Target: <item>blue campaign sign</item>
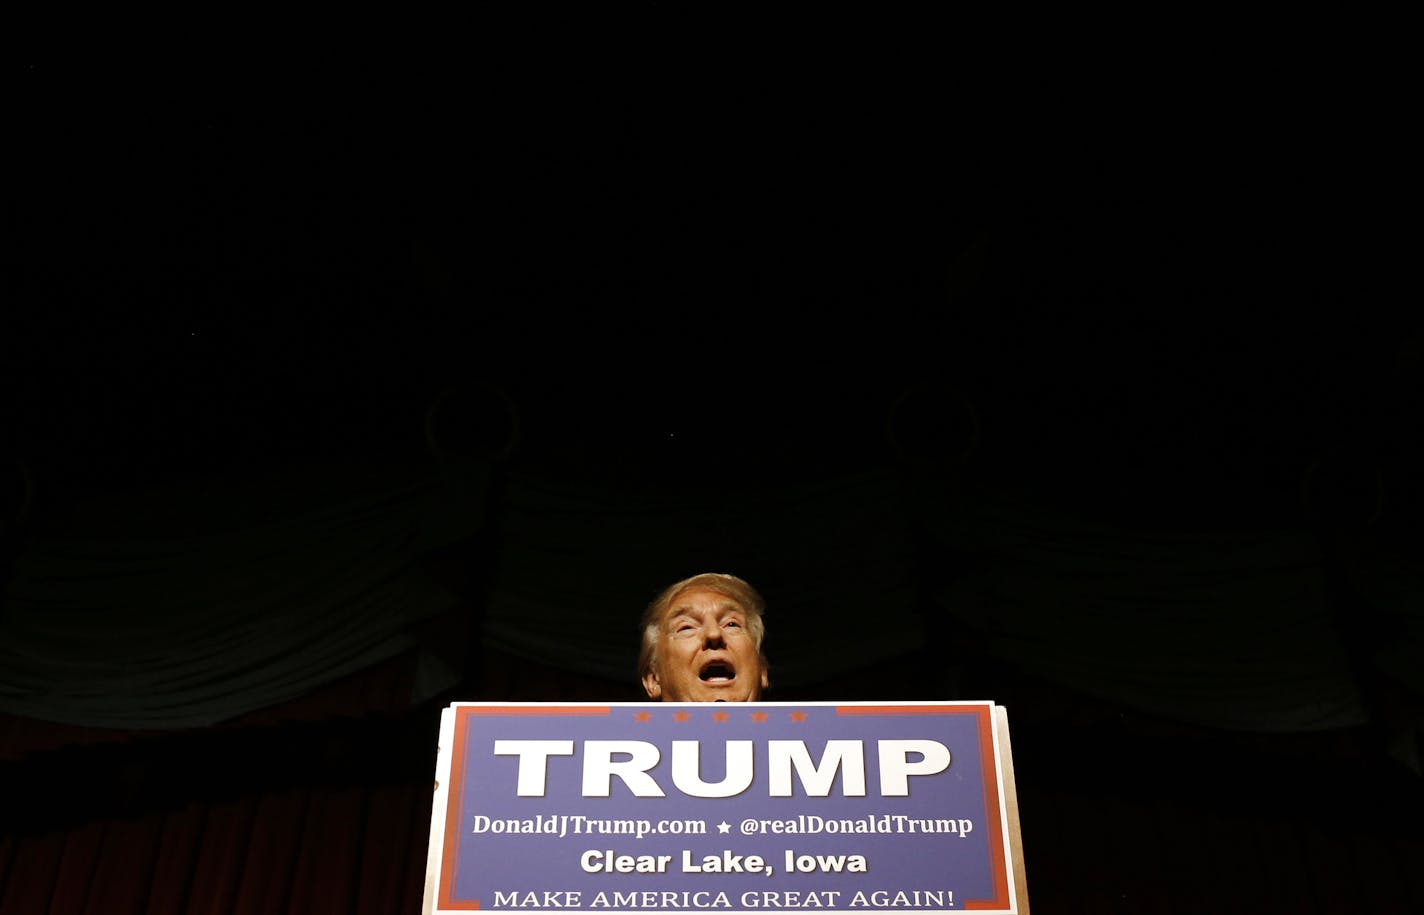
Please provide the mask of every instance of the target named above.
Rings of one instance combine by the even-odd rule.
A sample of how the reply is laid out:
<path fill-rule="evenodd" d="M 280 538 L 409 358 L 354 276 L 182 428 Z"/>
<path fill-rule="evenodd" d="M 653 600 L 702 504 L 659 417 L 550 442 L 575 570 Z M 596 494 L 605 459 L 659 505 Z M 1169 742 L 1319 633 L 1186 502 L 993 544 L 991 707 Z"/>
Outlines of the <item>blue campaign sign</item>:
<path fill-rule="evenodd" d="M 1011 783 L 1003 711 L 987 701 L 906 703 L 617 703 L 613 704 L 457 703 L 444 711 L 426 890 L 426 913 L 508 910 L 583 912 L 771 912 L 809 909 L 827 912 L 964 911 L 1025 914 Z"/>

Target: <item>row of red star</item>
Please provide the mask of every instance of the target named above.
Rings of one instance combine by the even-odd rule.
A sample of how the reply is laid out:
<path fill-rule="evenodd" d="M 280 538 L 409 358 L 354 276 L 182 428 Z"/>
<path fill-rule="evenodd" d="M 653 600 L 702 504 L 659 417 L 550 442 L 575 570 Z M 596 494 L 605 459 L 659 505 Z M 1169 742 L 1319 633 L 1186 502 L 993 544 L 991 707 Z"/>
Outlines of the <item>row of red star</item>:
<path fill-rule="evenodd" d="M 768 712 L 757 710 L 749 713 L 752 722 L 762 723 L 768 721 Z M 690 711 L 680 710 L 673 713 L 672 717 L 674 721 L 681 722 L 689 721 L 691 717 Z M 711 713 L 712 720 L 720 722 L 728 721 L 731 713 L 719 710 Z M 652 713 L 645 711 L 634 712 L 634 719 L 639 722 L 649 722 L 652 718 Z M 806 720 L 807 714 L 801 711 L 793 711 L 788 714 L 792 722 L 800 722 Z"/>

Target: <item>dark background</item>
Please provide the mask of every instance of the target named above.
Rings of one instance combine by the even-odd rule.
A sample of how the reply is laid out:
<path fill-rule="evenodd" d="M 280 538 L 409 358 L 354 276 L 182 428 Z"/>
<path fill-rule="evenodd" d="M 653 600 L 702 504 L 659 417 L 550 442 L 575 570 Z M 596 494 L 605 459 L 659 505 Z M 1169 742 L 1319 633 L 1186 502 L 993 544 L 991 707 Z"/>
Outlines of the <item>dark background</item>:
<path fill-rule="evenodd" d="M 1008 63 L 953 81 L 915 51 L 884 65 L 842 45 L 820 56 L 684 58 L 685 44 L 498 55 L 496 33 L 462 64 L 372 60 L 353 67 L 324 58 L 91 65 L 39 58 L 13 73 L 10 299 L 2 337 L 5 451 L 19 469 L 8 484 L 7 558 L 31 525 L 91 495 L 199 478 L 244 478 L 312 459 L 340 462 L 424 453 L 431 404 L 458 404 L 446 445 L 503 457 L 502 472 L 533 471 L 596 484 L 770 485 L 978 446 L 977 463 L 995 484 L 1108 521 L 1187 530 L 1309 526 L 1327 542 L 1371 524 L 1409 534 L 1418 499 L 1420 328 L 1410 292 L 1393 274 L 1410 247 L 1394 226 L 1401 129 L 1374 88 L 1390 82 L 1385 60 L 1347 84 L 1329 61 L 1268 61 L 1227 74 L 1203 64 L 1144 81 L 1141 70 L 1023 72 Z M 1295 825 L 1326 817 L 1385 842 L 1394 881 L 1418 852 L 1417 832 L 1380 811 L 1419 802 L 1417 783 L 1366 736 L 1299 740 L 1199 733 L 1063 696 L 1012 671 L 960 655 L 964 689 L 1023 710 L 1015 747 L 1023 766 L 1031 883 L 1043 911 L 1077 911 L 1074 816 L 1143 810 L 1169 850 L 1174 819 L 1230 785 L 1222 771 L 1166 789 L 1156 774 L 1251 747 L 1241 764 L 1277 789 L 1259 802 Z M 220 729 L 140 750 L 71 750 L 12 768 L 11 784 L 52 785 L 103 768 L 83 812 L 131 816 L 184 801 L 198 761 L 238 791 L 417 782 L 427 774 L 433 706 L 355 726 L 343 720 L 228 735 Z M 1043 764 L 1085 726 L 1125 760 L 1108 774 L 1079 763 Z M 1359 769 L 1350 791 L 1301 809 L 1321 758 Z M 915 410 L 948 395 L 971 403 L 977 431 Z M 531 700 L 608 689 L 546 672 Z M 1331 886 L 1298 897 L 1325 912 Z M 1188 875 L 1168 869 L 1180 901 Z M 57 824 L 82 813 L 49 809 Z"/>
<path fill-rule="evenodd" d="M 1102 512 L 1296 520 L 1301 469 L 1322 455 L 1360 456 L 1402 429 L 1419 373 L 1417 322 L 1384 279 L 1404 243 L 1388 231 L 1393 124 L 1324 75 L 1296 71 L 1294 86 L 1189 73 L 1142 84 L 1042 76 L 941 93 L 920 69 L 834 70 L 788 59 L 756 70 L 672 69 L 674 49 L 633 58 L 566 58 L 560 67 L 512 55 L 462 67 L 341 68 L 327 63 L 88 68 L 39 61 L 21 72 L 12 254 L 18 291 L 4 334 L 7 432 L 53 494 L 326 455 L 424 447 L 418 416 L 444 391 L 504 392 L 522 419 L 517 461 L 598 475 L 633 463 L 646 473 L 808 474 L 886 461 L 888 408 L 918 383 L 962 390 L 987 426 L 988 467 Z M 1178 482 L 1163 488 L 1146 504 L 1133 483 L 1166 472 Z"/>

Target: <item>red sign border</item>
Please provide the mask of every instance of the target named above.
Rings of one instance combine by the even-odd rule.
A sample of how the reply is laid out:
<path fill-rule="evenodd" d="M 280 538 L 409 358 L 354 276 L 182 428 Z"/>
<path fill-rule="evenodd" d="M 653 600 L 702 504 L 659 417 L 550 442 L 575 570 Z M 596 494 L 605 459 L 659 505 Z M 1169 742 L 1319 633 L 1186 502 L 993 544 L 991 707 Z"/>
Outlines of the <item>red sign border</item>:
<path fill-rule="evenodd" d="M 995 837 L 988 847 L 995 895 L 992 899 L 965 900 L 964 910 L 1003 910 L 1011 907 L 999 792 L 998 757 L 994 751 L 994 726 L 991 702 L 936 704 L 861 704 L 803 703 L 807 706 L 833 708 L 837 716 L 972 714 L 976 716 L 985 804 L 985 822 L 994 824 Z M 526 716 L 610 716 L 614 705 L 591 705 L 500 704 L 456 703 L 452 752 L 437 908 L 454 911 L 480 911 L 480 900 L 457 900 L 453 898 L 455 856 L 453 852 L 458 835 L 458 819 L 462 787 L 465 783 L 467 719 L 471 717 Z M 651 703 L 624 703 L 629 707 L 655 704 Z M 767 703 L 783 706 L 799 703 Z"/>

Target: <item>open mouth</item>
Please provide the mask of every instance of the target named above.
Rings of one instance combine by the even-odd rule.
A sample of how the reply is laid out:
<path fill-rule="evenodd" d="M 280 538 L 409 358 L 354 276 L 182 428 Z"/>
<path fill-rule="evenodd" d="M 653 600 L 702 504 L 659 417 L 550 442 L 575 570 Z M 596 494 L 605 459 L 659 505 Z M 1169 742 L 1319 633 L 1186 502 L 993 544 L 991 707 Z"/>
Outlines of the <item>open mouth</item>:
<path fill-rule="evenodd" d="M 723 660 L 713 660 L 704 665 L 699 672 L 699 677 L 703 682 L 712 683 L 727 683 L 735 679 L 735 670 L 731 664 Z"/>

